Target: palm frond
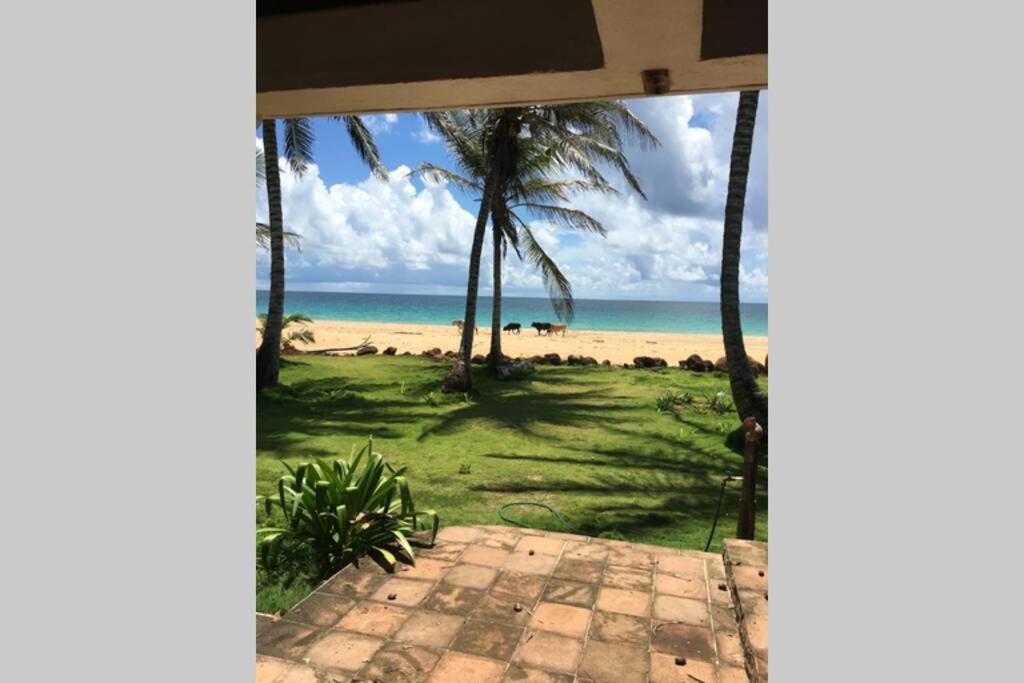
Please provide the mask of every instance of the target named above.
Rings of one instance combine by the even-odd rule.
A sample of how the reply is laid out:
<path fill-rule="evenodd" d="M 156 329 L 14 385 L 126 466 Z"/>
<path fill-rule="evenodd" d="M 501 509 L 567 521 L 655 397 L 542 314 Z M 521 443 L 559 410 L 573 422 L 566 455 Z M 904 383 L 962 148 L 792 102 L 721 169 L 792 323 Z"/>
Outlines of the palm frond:
<path fill-rule="evenodd" d="M 516 204 L 515 208 L 525 208 L 542 218 L 547 219 L 560 226 L 583 232 L 591 232 L 606 237 L 607 231 L 599 221 L 582 211 L 554 205 L 543 205 L 531 203 Z"/>
<path fill-rule="evenodd" d="M 386 166 L 382 163 L 378 147 L 377 147 L 372 133 L 359 116 L 350 116 L 335 117 L 335 120 L 340 120 L 345 126 L 352 144 L 360 158 L 370 169 L 372 174 L 380 180 L 388 180 L 388 172 Z"/>
<path fill-rule="evenodd" d="M 265 165 L 265 156 L 262 150 L 256 149 L 256 174 L 257 180 L 260 184 L 265 181 L 266 174 Z"/>
<path fill-rule="evenodd" d="M 312 122 L 307 118 L 295 118 L 293 119 L 285 119 L 283 123 L 284 137 L 284 152 L 291 168 L 296 175 L 301 177 L 313 162 L 313 150 L 314 136 Z"/>
<path fill-rule="evenodd" d="M 483 187 L 480 183 L 443 168 L 427 162 L 423 162 L 415 169 L 408 174 L 411 176 L 420 176 L 432 182 L 446 182 L 456 186 L 463 190 L 481 193 L 483 192 Z"/>
<path fill-rule="evenodd" d="M 575 307 L 571 284 L 568 279 L 560 270 L 557 265 L 534 237 L 529 227 L 524 224 L 520 226 L 520 237 L 527 260 L 533 264 L 539 269 L 554 310 L 559 319 L 567 323 L 571 323 L 575 313 Z"/>
<path fill-rule="evenodd" d="M 267 223 L 256 222 L 256 240 L 258 245 L 266 249 L 270 249 L 270 227 Z M 286 245 L 301 252 L 301 235 L 288 231 L 283 231 L 283 237 Z"/>

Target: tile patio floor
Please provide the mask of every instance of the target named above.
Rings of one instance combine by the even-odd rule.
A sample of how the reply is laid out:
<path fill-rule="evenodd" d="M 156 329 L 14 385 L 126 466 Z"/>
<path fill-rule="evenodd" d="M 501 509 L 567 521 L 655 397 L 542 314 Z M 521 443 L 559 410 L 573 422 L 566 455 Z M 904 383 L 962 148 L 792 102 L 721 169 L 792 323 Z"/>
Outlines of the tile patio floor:
<path fill-rule="evenodd" d="M 763 543 L 728 542 L 725 553 L 739 564 L 726 568 L 721 556 L 565 534 L 497 526 L 445 527 L 433 548 L 417 550 L 417 567 L 401 566 L 390 575 L 368 560 L 342 570 L 280 619 L 257 616 L 257 683 L 349 683 L 355 681 L 394 683 L 746 683 L 749 669 L 757 681 L 767 681 L 767 550 Z"/>

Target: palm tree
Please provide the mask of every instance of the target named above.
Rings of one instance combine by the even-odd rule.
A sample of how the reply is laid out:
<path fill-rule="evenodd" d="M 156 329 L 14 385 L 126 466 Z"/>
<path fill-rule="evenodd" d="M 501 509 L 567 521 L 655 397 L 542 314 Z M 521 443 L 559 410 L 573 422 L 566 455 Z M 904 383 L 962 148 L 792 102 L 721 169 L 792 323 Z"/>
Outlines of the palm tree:
<path fill-rule="evenodd" d="M 732 151 L 727 199 L 725 207 L 720 296 L 723 335 L 732 395 L 740 420 L 753 416 L 767 432 L 768 420 L 768 398 L 757 383 L 745 349 L 740 318 L 739 285 L 739 273 L 742 227 L 749 163 L 759 95 L 759 91 L 744 91 L 740 93 Z"/>
<path fill-rule="evenodd" d="M 449 391 L 468 391 L 472 385 L 470 365 L 476 310 L 480 258 L 488 215 L 494 215 L 495 287 L 495 306 L 492 317 L 492 364 L 501 360 L 500 337 L 501 262 L 507 241 L 519 252 L 520 237 L 528 260 L 539 266 L 558 314 L 564 319 L 571 319 L 574 309 L 570 284 L 513 209 L 524 208 L 573 228 L 604 233 L 599 223 L 584 213 L 561 206 L 537 203 L 544 200 L 566 201 L 571 188 L 614 192 L 597 166 L 600 162 L 617 170 L 634 190 L 643 195 L 622 151 L 624 134 L 652 147 L 658 140 L 621 102 L 598 102 L 565 105 L 550 105 L 425 115 L 428 125 L 441 135 L 466 178 L 432 166 L 428 170 L 481 194 L 481 199 L 470 257 L 465 321 L 459 359 L 442 387 Z M 551 181 L 550 174 L 560 171 L 572 171 L 583 177 L 576 181 Z"/>
<path fill-rule="evenodd" d="M 310 344 L 315 343 L 315 337 L 313 331 L 308 329 L 306 325 L 313 323 L 312 319 L 305 315 L 300 313 L 287 315 L 283 320 L 282 327 L 282 336 L 286 330 L 293 325 L 300 325 L 299 329 L 290 331 L 283 339 L 281 346 L 282 350 L 286 350 L 294 348 L 294 343 Z M 257 332 L 262 335 L 265 329 L 267 317 L 265 313 L 258 316 L 259 323 L 257 327 Z"/>
<path fill-rule="evenodd" d="M 265 119 L 262 124 L 264 148 L 264 165 L 268 199 L 269 219 L 265 233 L 271 256 L 270 285 L 266 321 L 263 327 L 263 338 L 256 357 L 256 380 L 257 390 L 278 384 L 284 304 L 284 253 L 285 233 L 283 223 L 278 156 L 276 119 Z M 313 147 L 314 137 L 312 124 L 309 118 L 285 119 L 283 126 L 285 153 L 292 172 L 301 177 L 313 161 Z M 382 163 L 371 132 L 358 116 L 338 116 L 333 119 L 342 123 L 356 152 L 377 178 L 387 179 L 387 171 Z M 257 224 L 257 240 L 261 229 Z"/>

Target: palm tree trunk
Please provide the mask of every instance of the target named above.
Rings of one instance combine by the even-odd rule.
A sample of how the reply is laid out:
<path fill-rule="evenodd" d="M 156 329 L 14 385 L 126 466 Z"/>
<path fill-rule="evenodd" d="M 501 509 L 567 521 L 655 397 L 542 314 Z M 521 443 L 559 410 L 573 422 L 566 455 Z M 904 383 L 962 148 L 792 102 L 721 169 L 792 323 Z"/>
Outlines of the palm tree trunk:
<path fill-rule="evenodd" d="M 759 91 L 743 91 L 740 95 L 732 151 L 727 200 L 725 208 L 720 295 L 723 337 L 729 373 L 732 396 L 741 420 L 753 416 L 767 432 L 768 398 L 757 383 L 745 349 L 740 318 L 739 279 L 742 227 L 749 163 L 759 95 Z"/>
<path fill-rule="evenodd" d="M 262 126 L 263 133 L 266 182 L 268 197 L 271 263 L 267 318 L 264 327 L 262 341 L 256 356 L 256 378 L 257 390 L 276 385 L 279 379 L 280 353 L 284 303 L 284 254 L 283 221 L 275 119 L 266 119 Z"/>
<path fill-rule="evenodd" d="M 501 345 L 502 341 L 501 330 L 502 298 L 502 232 L 498 225 L 498 216 L 496 212 L 492 222 L 493 248 L 493 299 L 491 333 L 490 356 L 489 366 L 493 369 L 500 365 L 503 355 Z"/>
<path fill-rule="evenodd" d="M 463 331 L 458 361 L 442 384 L 442 390 L 449 392 L 469 392 L 472 388 L 471 365 L 472 348 L 475 324 L 481 255 L 493 190 L 494 182 L 493 174 L 487 177 L 476 223 L 470 258 Z"/>

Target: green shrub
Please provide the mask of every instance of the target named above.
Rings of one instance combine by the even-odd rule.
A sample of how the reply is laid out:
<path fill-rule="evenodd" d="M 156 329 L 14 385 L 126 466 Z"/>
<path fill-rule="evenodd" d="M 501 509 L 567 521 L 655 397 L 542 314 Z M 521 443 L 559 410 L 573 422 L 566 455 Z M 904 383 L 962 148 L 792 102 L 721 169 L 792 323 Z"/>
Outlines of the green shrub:
<path fill-rule="evenodd" d="M 715 394 L 706 396 L 707 409 L 713 413 L 720 415 L 733 411 L 734 407 L 732 403 L 726 396 L 724 392 L 720 391 Z"/>
<path fill-rule="evenodd" d="M 439 518 L 433 511 L 416 512 L 405 475 L 406 468 L 393 469 L 374 448 L 371 436 L 368 445 L 359 451 L 351 462 L 339 458 L 332 463 L 318 459 L 311 463 L 300 463 L 294 470 L 286 464 L 290 474 L 278 479 L 278 496 L 259 497 L 269 516 L 276 507 L 284 517 L 284 525 L 258 529 L 258 538 L 262 562 L 266 568 L 273 569 L 283 544 L 306 546 L 313 556 L 323 576 L 367 555 L 390 572 L 398 561 L 414 565 L 414 554 L 406 536 L 416 530 L 420 517 L 432 520 L 431 543 L 438 532 Z"/>
<path fill-rule="evenodd" d="M 674 407 L 676 400 L 676 394 L 670 391 L 667 391 L 660 394 L 656 399 L 656 405 L 658 412 L 665 412 L 670 410 Z"/>
<path fill-rule="evenodd" d="M 432 407 L 437 407 L 441 403 L 442 397 L 439 391 L 435 390 L 425 395 L 423 399 L 426 403 Z"/>
<path fill-rule="evenodd" d="M 458 471 L 459 474 L 471 474 L 472 470 L 472 466 L 468 464 L 461 464 Z"/>

